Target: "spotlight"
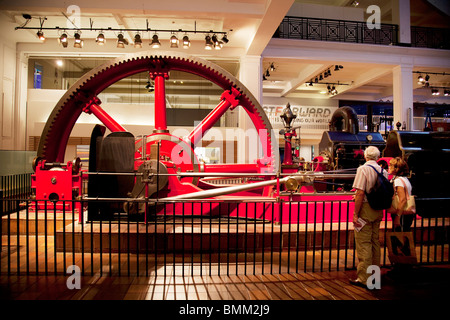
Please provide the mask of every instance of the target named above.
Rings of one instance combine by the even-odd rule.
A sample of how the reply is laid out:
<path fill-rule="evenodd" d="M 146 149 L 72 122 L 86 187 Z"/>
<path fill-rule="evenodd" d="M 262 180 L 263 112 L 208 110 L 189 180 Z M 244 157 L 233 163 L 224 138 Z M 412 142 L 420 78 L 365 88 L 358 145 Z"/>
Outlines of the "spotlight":
<path fill-rule="evenodd" d="M 65 48 L 68 46 L 68 41 L 67 34 L 63 33 L 59 38 L 58 40 L 61 45 Z"/>
<path fill-rule="evenodd" d="M 450 94 L 450 90 L 449 89 L 445 89 L 444 92 L 444 96 L 449 96 Z"/>
<path fill-rule="evenodd" d="M 205 49 L 208 50 L 212 50 L 212 48 L 214 45 L 214 44 L 211 40 L 211 38 L 208 34 L 205 38 Z"/>
<path fill-rule="evenodd" d="M 432 95 L 435 95 L 436 96 L 440 94 L 438 89 L 432 89 L 431 91 Z"/>
<path fill-rule="evenodd" d="M 418 84 L 423 84 L 425 81 L 422 75 L 419 75 L 418 80 Z"/>
<path fill-rule="evenodd" d="M 220 50 L 222 48 L 223 44 L 223 42 L 218 40 L 216 35 L 213 35 L 212 40 L 213 44 L 214 42 L 214 47 L 216 50 Z"/>
<path fill-rule="evenodd" d="M 142 40 L 140 35 L 138 34 L 136 34 L 134 38 L 134 47 L 137 48 L 142 48 Z"/>
<path fill-rule="evenodd" d="M 222 40 L 224 43 L 228 43 L 229 41 L 226 34 L 222 37 L 221 41 Z"/>
<path fill-rule="evenodd" d="M 96 43 L 99 45 L 104 45 L 106 40 L 103 33 L 99 33 L 96 39 Z"/>
<path fill-rule="evenodd" d="M 183 47 L 184 49 L 188 49 L 190 46 L 190 41 L 188 36 L 186 34 L 183 38 Z"/>
<path fill-rule="evenodd" d="M 309 86 L 313 86 L 313 83 L 312 78 L 309 83 Z"/>
<path fill-rule="evenodd" d="M 155 90 L 154 85 L 149 81 L 148 80 L 146 87 L 145 85 L 145 89 L 147 89 L 147 91 L 151 93 L 152 92 Z"/>
<path fill-rule="evenodd" d="M 74 34 L 74 47 L 77 48 L 82 48 L 83 46 L 83 40 L 82 40 L 80 35 L 78 32 Z"/>
<path fill-rule="evenodd" d="M 316 83 L 318 83 L 319 79 L 318 81 L 318 77 L 316 77 L 314 81 Z"/>
<path fill-rule="evenodd" d="M 270 76 L 269 69 L 267 69 L 266 72 L 265 76 L 268 77 Z"/>
<path fill-rule="evenodd" d="M 320 74 L 319 79 L 319 81 L 323 80 L 323 76 L 324 75 Z"/>
<path fill-rule="evenodd" d="M 153 35 L 152 42 L 150 44 L 152 48 L 160 48 L 161 46 L 161 44 L 158 38 L 158 35 L 154 34 L 156 35 Z"/>
<path fill-rule="evenodd" d="M 46 39 L 43 32 L 41 31 L 43 30 L 39 30 L 37 33 L 37 37 L 39 38 L 39 41 L 40 39 L 43 43 Z"/>
<path fill-rule="evenodd" d="M 118 36 L 117 45 L 118 48 L 124 48 L 126 44 L 127 46 L 128 44 L 128 40 L 124 38 L 123 34 L 120 33 Z"/>
<path fill-rule="evenodd" d="M 338 93 L 334 85 L 331 87 L 330 86 L 330 85 L 327 86 L 328 92 L 328 93 L 332 95 L 336 95 Z"/>
<path fill-rule="evenodd" d="M 271 63 L 270 69 L 271 71 L 275 71 L 275 68 L 273 63 Z"/>
<path fill-rule="evenodd" d="M 170 45 L 171 43 L 170 47 L 173 48 L 178 48 L 178 44 L 179 42 L 177 37 L 175 37 L 177 36 L 173 34 L 170 39 Z"/>

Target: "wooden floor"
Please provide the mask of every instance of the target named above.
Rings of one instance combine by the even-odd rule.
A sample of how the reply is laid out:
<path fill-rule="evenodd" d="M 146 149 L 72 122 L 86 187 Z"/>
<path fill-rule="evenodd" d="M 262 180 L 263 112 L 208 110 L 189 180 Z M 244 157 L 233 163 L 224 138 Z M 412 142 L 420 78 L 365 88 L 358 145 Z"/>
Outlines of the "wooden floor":
<path fill-rule="evenodd" d="M 151 268 L 146 268 L 142 259 L 135 263 L 134 257 L 121 260 L 116 251 L 111 254 L 88 253 L 83 257 L 87 271 L 91 262 L 97 265 L 100 258 L 101 271 L 96 268 L 82 276 L 79 289 L 69 289 L 67 284 L 70 274 L 64 274 L 65 268 L 72 264 L 81 265 L 80 253 L 73 254 L 55 251 L 55 236 L 31 235 L 27 237 L 12 234 L 8 236 L 4 234 L 2 238 L 2 254 L 0 274 L 0 300 L 129 300 L 178 301 L 276 301 L 321 300 L 325 301 L 338 300 L 386 300 L 441 299 L 449 296 L 448 291 L 450 284 L 450 265 L 419 266 L 404 270 L 399 273 L 382 267 L 381 290 L 371 290 L 351 285 L 348 278 L 355 278 L 355 270 L 346 270 L 342 263 L 343 259 L 355 259 L 353 250 L 343 252 L 322 250 L 297 257 L 295 252 L 291 254 L 284 252 L 273 257 L 267 255 L 260 257 L 249 255 L 230 256 L 233 263 L 223 264 L 220 256 L 211 263 L 211 258 L 203 260 L 181 261 L 179 257 L 169 255 L 156 261 L 151 257 L 150 262 Z M 448 245 L 426 251 L 416 251 L 426 259 L 432 257 L 448 256 Z M 127 276 L 126 265 L 130 260 L 134 271 L 139 266 L 139 276 Z M 30 254 L 30 275 L 23 275 L 27 267 L 27 249 Z M 311 266 L 313 254 L 317 255 L 316 265 Z M 228 274 L 223 271 L 227 268 L 239 269 Z M 336 271 L 323 272 L 330 264 Z M 122 272 L 118 275 L 117 265 L 124 265 Z M 272 258 L 280 264 L 265 263 Z M 300 269 L 295 268 L 295 264 L 300 265 Z M 17 275 L 17 265 L 21 271 Z M 274 266 L 273 274 L 269 269 Z M 308 266 L 302 270 L 303 264 Z"/>
<path fill-rule="evenodd" d="M 8 276 L 2 275 L 0 279 L 0 300 L 142 300 L 199 301 L 224 300 L 228 301 L 313 300 L 407 300 L 415 299 L 430 300 L 448 298 L 448 287 L 450 283 L 450 266 L 446 265 L 417 267 L 397 275 L 388 269 L 382 269 L 381 289 L 370 289 L 353 286 L 349 283 L 348 278 L 354 276 L 354 271 L 345 271 L 242 276 L 192 276 L 184 277 L 174 274 L 165 276 L 133 277 L 85 276 L 81 277 L 81 288 L 69 290 L 67 286 L 68 276 L 20 276 L 14 275 Z"/>

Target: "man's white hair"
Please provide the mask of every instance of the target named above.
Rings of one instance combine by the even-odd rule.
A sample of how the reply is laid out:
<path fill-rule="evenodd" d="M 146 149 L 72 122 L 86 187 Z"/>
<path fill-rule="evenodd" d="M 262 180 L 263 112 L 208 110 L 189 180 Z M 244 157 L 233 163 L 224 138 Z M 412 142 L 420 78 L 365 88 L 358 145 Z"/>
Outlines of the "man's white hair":
<path fill-rule="evenodd" d="M 365 149 L 364 154 L 365 158 L 372 160 L 378 160 L 380 156 L 380 152 L 378 148 L 374 146 L 370 146 Z"/>

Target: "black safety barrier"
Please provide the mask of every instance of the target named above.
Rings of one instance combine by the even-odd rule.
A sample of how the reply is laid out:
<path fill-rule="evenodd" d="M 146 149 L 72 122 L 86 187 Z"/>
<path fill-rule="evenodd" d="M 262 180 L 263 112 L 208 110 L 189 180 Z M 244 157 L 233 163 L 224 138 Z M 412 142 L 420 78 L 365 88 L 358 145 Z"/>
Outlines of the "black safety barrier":
<path fill-rule="evenodd" d="M 89 200 L 73 201 L 71 206 L 64 205 L 63 201 L 54 202 L 23 199 L 2 199 L 2 205 L 16 209 L 3 216 L 1 222 L 2 235 L 1 274 L 65 274 L 69 266 L 77 266 L 83 275 L 118 275 L 122 276 L 177 275 L 199 275 L 274 274 L 355 269 L 358 260 L 355 253 L 353 223 L 347 219 L 350 202 L 343 201 L 339 205 L 340 210 L 331 213 L 332 223 L 325 219 L 325 202 L 309 202 L 301 218 L 298 204 L 307 203 L 286 202 L 290 223 L 275 222 L 281 202 L 273 201 L 262 202 L 248 201 L 218 201 L 148 202 L 147 213 L 126 214 L 127 206 L 137 205 L 130 201 L 119 203 L 125 210 L 101 221 L 87 221 L 88 202 L 95 201 L 101 204 L 107 200 Z M 450 217 L 419 217 L 413 222 L 412 231 L 416 247 L 418 264 L 449 264 L 449 245 Z M 386 244 L 386 232 L 391 230 L 391 219 L 384 219 L 381 223 L 380 237 L 382 246 L 382 266 L 390 266 Z M 232 212 L 237 216 L 231 216 L 226 212 Z"/>
<path fill-rule="evenodd" d="M 31 173 L 24 173 L 22 174 L 17 174 L 2 176 L 0 176 L 0 199 L 22 199 L 28 197 L 31 193 Z M 17 209 L 15 206 L 15 202 L 3 202 L 0 208 L 0 215 L 6 214 L 13 211 Z"/>

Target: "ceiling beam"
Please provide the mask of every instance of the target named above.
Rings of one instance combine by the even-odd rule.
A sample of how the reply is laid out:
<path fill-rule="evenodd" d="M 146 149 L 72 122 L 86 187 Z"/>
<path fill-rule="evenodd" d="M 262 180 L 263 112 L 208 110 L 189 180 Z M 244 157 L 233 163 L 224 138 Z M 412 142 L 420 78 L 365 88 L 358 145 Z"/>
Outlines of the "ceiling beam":
<path fill-rule="evenodd" d="M 351 90 L 354 90 L 367 84 L 378 79 L 378 78 L 387 76 L 392 73 L 392 68 L 373 68 L 361 74 L 353 81 L 351 85 L 347 86 L 339 86 L 338 94 L 334 96 L 337 96 Z"/>
<path fill-rule="evenodd" d="M 298 77 L 287 82 L 281 94 L 281 98 L 289 94 L 294 91 L 301 85 L 310 80 L 311 78 L 315 76 L 324 69 L 325 65 L 323 64 L 310 64 L 297 76 Z"/>
<path fill-rule="evenodd" d="M 275 32 L 291 7 L 295 0 L 271 0 L 264 15 L 255 31 L 252 39 L 249 43 L 247 50 L 247 55 L 261 55 L 267 45 L 272 38 L 272 36 Z"/>

